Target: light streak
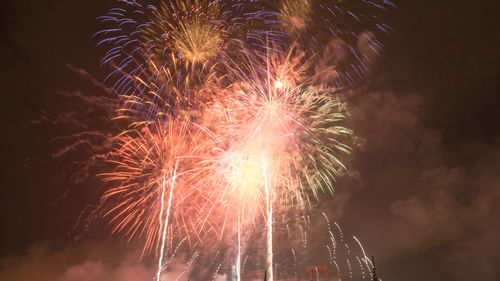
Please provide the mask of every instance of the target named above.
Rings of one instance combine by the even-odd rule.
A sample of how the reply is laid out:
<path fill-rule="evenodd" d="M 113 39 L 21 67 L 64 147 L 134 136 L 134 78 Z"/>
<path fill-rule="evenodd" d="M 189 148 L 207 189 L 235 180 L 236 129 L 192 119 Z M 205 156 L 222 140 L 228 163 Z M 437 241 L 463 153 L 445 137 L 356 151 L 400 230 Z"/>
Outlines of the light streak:
<path fill-rule="evenodd" d="M 353 236 L 353 239 L 357 242 L 359 246 L 362 251 L 363 255 L 363 260 L 368 260 L 366 259 L 370 260 L 369 259 L 366 255 L 365 251 L 361 243 L 357 237 Z"/>
<path fill-rule="evenodd" d="M 267 223 L 266 230 L 267 243 L 266 252 L 267 252 L 266 257 L 266 264 L 267 280 L 273 281 L 273 234 L 272 236 L 273 228 L 273 210 L 272 206 L 273 204 L 271 192 L 268 181 L 266 161 L 263 159 L 263 170 L 265 182 L 266 202 L 266 213 L 267 217 L 266 219 Z"/>
<path fill-rule="evenodd" d="M 169 221 L 171 205 L 173 192 L 174 191 L 176 176 L 176 167 L 174 170 L 174 174 L 171 180 L 171 185 L 170 190 L 166 215 L 164 224 L 163 225 L 162 236 L 161 240 L 160 253 L 159 255 L 157 267 L 158 267 L 156 277 L 157 275 L 156 280 L 159 281 L 161 280 L 160 277 L 162 270 L 162 264 L 165 246 L 166 236 Z M 162 219 L 164 203 L 163 204 L 164 199 L 165 187 L 165 174 L 163 177 L 161 203 L 160 219 Z M 161 223 L 160 226 L 161 228 Z"/>
<path fill-rule="evenodd" d="M 241 281 L 241 220 L 240 213 L 238 212 L 237 231 L 238 239 L 237 237 L 238 243 L 238 250 L 236 263 L 237 271 L 237 281 Z"/>

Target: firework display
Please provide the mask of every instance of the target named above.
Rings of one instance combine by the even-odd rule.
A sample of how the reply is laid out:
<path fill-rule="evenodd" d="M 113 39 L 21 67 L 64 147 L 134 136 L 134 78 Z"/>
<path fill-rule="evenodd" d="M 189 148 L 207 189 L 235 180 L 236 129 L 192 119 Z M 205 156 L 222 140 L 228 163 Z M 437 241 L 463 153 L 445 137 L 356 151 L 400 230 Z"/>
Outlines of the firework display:
<path fill-rule="evenodd" d="M 303 50 L 309 50 L 319 54 L 317 62 L 321 65 L 316 68 L 316 72 L 320 73 L 330 69 L 327 73 L 323 73 L 324 78 L 320 83 L 341 87 L 352 86 L 355 82 L 364 77 L 372 62 L 381 55 L 383 47 L 379 39 L 392 30 L 389 26 L 379 21 L 386 11 L 395 5 L 390 1 L 382 0 L 365 1 L 331 0 L 282 0 L 275 2 L 279 16 L 280 24 L 284 30 L 291 35 L 291 39 L 295 40 Z"/>
<path fill-rule="evenodd" d="M 261 1 L 211 0 L 133 1 L 122 1 L 101 18 L 103 29 L 95 35 L 106 52 L 100 63 L 111 68 L 108 79 L 119 98 L 115 119 L 126 120 L 128 125 L 115 138 L 115 147 L 108 160 L 109 168 L 100 175 L 109 187 L 103 196 L 104 216 L 108 218 L 113 231 L 144 240 L 144 255 L 154 250 L 158 258 L 157 280 L 162 280 L 165 266 L 164 257 L 171 256 L 181 242 L 193 249 L 200 246 L 208 235 L 221 242 L 224 236 L 238 235 L 237 280 L 241 279 L 241 235 L 255 230 L 258 223 L 266 232 L 266 280 L 273 280 L 273 241 L 274 217 L 291 212 L 297 217 L 314 204 L 322 193 L 333 193 L 335 181 L 346 169 L 341 159 L 351 151 L 345 143 L 351 131 L 343 126 L 344 108 L 335 95 L 346 84 L 352 84 L 355 74 L 361 78 L 375 55 L 379 55 L 382 47 L 377 38 L 377 31 L 385 31 L 389 28 L 378 21 L 378 12 L 390 7 L 392 2 L 305 0 Z M 237 231 L 231 231 L 233 225 L 237 225 Z"/>
<path fill-rule="evenodd" d="M 150 250 L 164 233 L 162 226 L 166 220 L 171 225 L 179 224 L 175 230 L 180 232 L 188 238 L 192 235 L 198 236 L 203 229 L 200 225 L 200 216 L 193 215 L 202 204 L 194 185 L 189 182 L 193 167 L 193 163 L 200 155 L 201 149 L 197 142 L 201 141 L 202 132 L 189 132 L 189 122 L 184 120 L 177 120 L 168 122 L 157 122 L 153 124 L 144 124 L 117 137 L 117 145 L 108 161 L 113 164 L 114 168 L 111 172 L 101 174 L 105 182 L 113 186 L 104 193 L 103 200 L 120 203 L 104 204 L 110 209 L 106 211 L 105 216 L 110 218 L 110 223 L 114 225 L 113 232 L 123 232 L 131 238 L 135 236 L 146 237 L 144 251 Z M 168 236 L 181 235 L 180 233 L 168 232 Z M 169 219 L 169 212 L 172 209 L 176 210 Z M 198 218 L 197 222 L 192 220 Z"/>
<path fill-rule="evenodd" d="M 368 258 L 362 245 L 358 238 L 345 233 L 338 223 L 330 220 L 324 212 L 313 217 L 309 215 L 303 216 L 298 220 L 293 222 L 286 220 L 278 219 L 279 223 L 275 230 L 275 234 L 279 243 L 274 250 L 276 259 L 274 266 L 276 280 L 372 280 L 372 261 Z M 263 270 L 255 270 L 263 267 L 262 258 L 254 254 L 259 252 L 258 247 L 254 247 L 243 254 L 242 274 L 246 280 L 263 280 Z M 311 249 L 315 254 L 311 255 Z M 252 239 L 250 236 L 245 239 Z"/>

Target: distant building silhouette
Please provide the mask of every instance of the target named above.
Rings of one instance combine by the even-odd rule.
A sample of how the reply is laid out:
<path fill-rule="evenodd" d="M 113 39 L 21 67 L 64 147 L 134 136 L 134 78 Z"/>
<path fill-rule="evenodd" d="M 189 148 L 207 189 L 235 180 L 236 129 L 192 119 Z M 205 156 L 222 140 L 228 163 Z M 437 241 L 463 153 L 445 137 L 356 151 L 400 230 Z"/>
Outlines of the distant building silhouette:
<path fill-rule="evenodd" d="M 373 266 L 372 271 L 372 281 L 379 281 L 379 278 L 378 280 L 376 272 L 375 261 L 374 256 L 372 256 L 372 262 Z"/>
<path fill-rule="evenodd" d="M 328 267 L 325 265 L 309 265 L 305 268 L 308 274 L 306 275 L 297 274 L 297 272 L 292 276 L 285 277 L 281 274 L 273 279 L 276 281 L 304 281 L 308 280 L 321 281 L 340 281 L 342 280 L 340 276 L 332 276 L 328 274 Z M 245 281 L 260 281 L 262 280 L 267 281 L 267 274 L 266 270 L 259 269 L 261 270 L 254 270 L 247 272 L 246 276 Z M 371 278 L 370 281 L 381 281 L 377 276 L 375 261 L 375 259 L 372 255 L 372 267 L 370 271 Z"/>

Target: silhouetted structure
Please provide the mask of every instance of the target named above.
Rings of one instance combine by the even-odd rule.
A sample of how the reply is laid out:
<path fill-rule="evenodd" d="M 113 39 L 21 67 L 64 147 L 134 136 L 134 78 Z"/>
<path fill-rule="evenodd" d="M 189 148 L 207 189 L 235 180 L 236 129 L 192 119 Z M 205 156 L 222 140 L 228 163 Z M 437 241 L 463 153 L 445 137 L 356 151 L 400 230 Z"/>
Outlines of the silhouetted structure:
<path fill-rule="evenodd" d="M 308 280 L 319 281 L 341 281 L 340 276 L 330 276 L 328 272 L 328 267 L 325 265 L 309 265 L 305 268 L 308 274 L 304 275 L 300 275 L 296 271 L 293 276 L 283 276 L 283 273 L 280 273 L 279 276 L 275 276 L 274 281 L 304 281 Z M 254 270 L 247 272 L 246 276 L 245 281 L 267 281 L 267 274 L 266 270 L 259 269 L 261 270 Z"/>
<path fill-rule="evenodd" d="M 275 276 L 274 281 L 304 281 L 308 280 L 321 281 L 342 281 L 341 276 L 333 275 L 335 276 L 329 275 L 328 270 L 328 266 L 324 265 L 308 265 L 306 267 L 307 275 L 302 275 L 295 272 L 294 276 L 283 276 L 283 273 L 279 274 L 279 276 Z M 258 281 L 262 280 L 267 281 L 267 270 L 258 269 L 260 270 L 254 270 L 247 272 L 246 276 L 245 281 Z M 377 275 L 376 268 L 375 259 L 373 255 L 371 259 L 372 263 L 372 267 L 370 271 L 371 278 L 370 281 L 380 281 Z M 368 266 L 368 261 L 366 263 Z M 366 273 L 366 271 L 362 274 Z"/>
<path fill-rule="evenodd" d="M 377 277 L 376 273 L 375 260 L 373 255 L 372 258 L 372 262 L 373 266 L 372 271 L 372 281 L 379 281 L 379 279 Z"/>

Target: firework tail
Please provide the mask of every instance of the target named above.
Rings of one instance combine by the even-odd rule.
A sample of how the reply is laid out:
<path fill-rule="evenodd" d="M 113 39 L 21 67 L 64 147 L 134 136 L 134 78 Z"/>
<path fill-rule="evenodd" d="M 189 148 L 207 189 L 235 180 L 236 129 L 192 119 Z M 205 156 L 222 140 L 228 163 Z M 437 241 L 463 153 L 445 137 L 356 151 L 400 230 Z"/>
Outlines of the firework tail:
<path fill-rule="evenodd" d="M 237 231 L 238 237 L 238 251 L 236 263 L 237 269 L 237 281 L 241 281 L 241 228 L 240 213 L 238 210 L 238 223 L 237 227 L 238 227 Z"/>
<path fill-rule="evenodd" d="M 270 192 L 271 192 L 268 183 L 267 175 L 266 170 L 266 162 L 264 159 L 263 163 L 264 175 L 265 184 L 266 202 L 266 213 L 267 227 L 266 236 L 267 240 L 266 255 L 266 272 L 267 280 L 273 281 L 273 260 L 272 227 L 273 223 L 272 216 L 272 200 Z"/>
<path fill-rule="evenodd" d="M 158 267 L 156 275 L 156 281 L 160 281 L 164 251 L 165 246 L 166 236 L 168 225 L 173 192 L 175 186 L 176 174 L 176 169 L 174 169 L 174 174 L 171 180 L 171 185 L 169 194 L 168 205 L 167 207 L 165 221 L 162 227 L 162 233 L 161 240 L 160 253 L 158 259 L 158 263 L 157 267 Z M 161 202 L 160 223 L 164 219 L 162 218 L 164 210 L 164 202 L 165 188 L 166 180 L 165 175 L 163 177 Z"/>

